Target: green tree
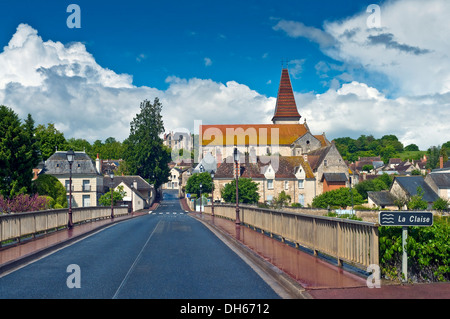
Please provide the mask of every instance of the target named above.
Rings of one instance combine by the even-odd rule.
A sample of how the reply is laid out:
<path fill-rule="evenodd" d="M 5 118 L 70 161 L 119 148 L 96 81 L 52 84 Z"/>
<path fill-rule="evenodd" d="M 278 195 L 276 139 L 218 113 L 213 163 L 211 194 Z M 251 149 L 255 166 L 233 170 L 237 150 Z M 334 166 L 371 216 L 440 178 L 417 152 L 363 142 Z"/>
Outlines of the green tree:
<path fill-rule="evenodd" d="M 246 203 L 250 204 L 257 203 L 259 200 L 260 196 L 258 192 L 258 184 L 254 182 L 251 178 L 239 178 L 238 183 L 238 195 L 240 203 Z M 236 181 L 232 180 L 229 184 L 228 182 L 221 191 L 222 198 L 227 202 L 236 203 Z"/>
<path fill-rule="evenodd" d="M 278 196 L 273 198 L 271 203 L 273 207 L 277 208 L 281 208 L 287 206 L 291 201 L 291 196 L 289 195 L 283 190 L 278 195 Z"/>
<path fill-rule="evenodd" d="M 202 184 L 202 194 L 209 193 L 213 192 L 212 191 L 212 179 L 209 173 L 208 172 L 205 172 L 201 173 L 196 173 L 190 176 L 191 177 L 187 180 L 185 189 L 186 193 L 195 194 L 196 194 L 198 199 L 200 196 L 200 184 Z"/>
<path fill-rule="evenodd" d="M 419 151 L 419 147 L 415 144 L 411 144 L 407 145 L 404 149 L 404 151 Z"/>
<path fill-rule="evenodd" d="M 113 206 L 115 206 L 118 202 L 122 201 L 126 194 L 122 185 L 120 185 L 114 190 L 113 191 L 112 196 L 113 202 Z M 99 204 L 103 206 L 111 206 L 111 193 L 109 192 L 102 195 L 99 199 Z"/>
<path fill-rule="evenodd" d="M 39 155 L 34 137 L 34 122 L 30 114 L 23 125 L 18 116 L 13 110 L 5 106 L 0 106 L 0 194 L 6 197 L 13 197 L 18 194 L 32 192 L 32 169 L 39 163 Z"/>
<path fill-rule="evenodd" d="M 41 124 L 37 126 L 36 131 L 36 137 L 41 154 L 43 160 L 47 160 L 50 156 L 54 154 L 56 150 L 65 151 L 69 149 L 69 147 L 63 133 L 62 133 L 56 129 L 54 123 L 50 123 L 46 126 Z"/>
<path fill-rule="evenodd" d="M 345 208 L 352 205 L 352 193 L 353 195 L 353 205 L 359 205 L 363 203 L 363 198 L 358 192 L 355 188 L 351 189 L 344 187 L 338 189 L 329 191 L 317 196 L 313 199 L 312 206 L 318 208 L 338 207 Z"/>
<path fill-rule="evenodd" d="M 44 195 L 49 196 L 52 200 L 50 206 L 52 208 L 64 208 L 68 206 L 68 203 L 66 194 L 66 190 L 63 184 L 55 177 L 47 174 L 43 174 L 38 176 L 38 177 L 34 182 L 36 190 L 39 195 Z"/>
<path fill-rule="evenodd" d="M 386 147 L 382 149 L 380 153 L 381 157 L 381 158 L 386 165 L 388 163 L 390 158 L 392 158 L 396 156 L 397 152 L 393 145 L 387 145 Z"/>
<path fill-rule="evenodd" d="M 161 113 L 162 109 L 162 105 L 157 97 L 153 104 L 146 100 L 141 103 L 139 112 L 130 124 L 130 135 L 124 142 L 124 158 L 128 164 L 130 173 L 139 175 L 157 188 L 168 180 L 170 170 L 168 164 L 171 160 L 171 153 L 170 149 L 163 145 L 163 141 L 160 136 L 164 131 L 164 127 Z"/>
<path fill-rule="evenodd" d="M 449 209 L 450 201 L 442 198 L 438 198 L 433 204 L 432 208 L 435 210 L 440 211 L 445 211 Z"/>
<path fill-rule="evenodd" d="M 428 203 L 424 200 L 423 199 L 424 193 L 423 189 L 419 186 L 418 188 L 417 186 L 417 194 L 412 196 L 408 203 L 407 204 L 408 209 L 411 210 L 423 210 L 427 209 L 428 205 Z"/>

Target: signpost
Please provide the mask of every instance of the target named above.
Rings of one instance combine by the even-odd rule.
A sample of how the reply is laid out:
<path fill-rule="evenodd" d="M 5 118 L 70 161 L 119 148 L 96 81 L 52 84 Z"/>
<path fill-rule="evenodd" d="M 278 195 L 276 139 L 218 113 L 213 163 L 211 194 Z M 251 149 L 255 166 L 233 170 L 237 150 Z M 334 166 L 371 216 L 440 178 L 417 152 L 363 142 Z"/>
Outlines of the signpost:
<path fill-rule="evenodd" d="M 382 226 L 402 226 L 402 248 L 403 252 L 402 261 L 402 271 L 404 275 L 404 280 L 407 281 L 407 259 L 406 242 L 408 234 L 408 226 L 433 226 L 433 214 L 430 212 L 402 211 L 384 211 L 379 213 L 379 224 Z"/>

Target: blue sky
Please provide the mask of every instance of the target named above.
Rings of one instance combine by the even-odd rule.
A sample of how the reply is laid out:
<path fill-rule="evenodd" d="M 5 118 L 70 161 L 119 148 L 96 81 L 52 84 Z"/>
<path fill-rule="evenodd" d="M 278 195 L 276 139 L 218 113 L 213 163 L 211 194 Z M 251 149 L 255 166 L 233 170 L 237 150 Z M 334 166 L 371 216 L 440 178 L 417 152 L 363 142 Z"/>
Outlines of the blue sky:
<path fill-rule="evenodd" d="M 87 1 L 81 0 L 59 1 L 0 1 L 0 67 L 8 69 L 2 73 L 0 69 L 0 103 L 13 107 L 22 117 L 31 112 L 37 123 L 54 123 L 68 137 L 81 137 L 92 141 L 113 136 L 121 140 L 127 137 L 130 119 L 139 111 L 139 101 L 158 97 L 163 100 L 166 129 L 187 128 L 192 131 L 196 119 L 208 124 L 269 122 L 272 115 L 280 77 L 282 60 L 288 60 L 291 78 L 300 114 L 307 119 L 311 129 L 319 134 L 326 132 L 329 139 L 345 136 L 396 134 L 405 144 L 416 143 L 423 148 L 444 143 L 450 139 L 443 118 L 448 115 L 450 80 L 450 65 L 446 56 L 449 32 L 446 21 L 450 9 L 445 0 L 428 0 L 426 5 L 417 0 L 377 1 L 199 1 Z M 81 28 L 68 28 L 66 22 L 69 14 L 66 10 L 71 3 L 79 5 L 81 12 Z M 381 26 L 369 29 L 366 20 L 371 15 L 365 11 L 371 3 L 380 7 Z M 431 126 L 435 129 L 424 136 L 423 131 Z M 441 34 L 430 40 L 429 34 Z"/>
<path fill-rule="evenodd" d="M 323 55 L 316 44 L 306 39 L 300 40 L 289 39 L 283 34 L 272 29 L 279 19 L 302 21 L 308 25 L 320 28 L 325 19 L 335 20 L 366 9 L 372 1 L 345 1 L 341 3 L 334 1 L 247 1 L 135 1 L 85 1 L 81 0 L 59 1 L 20 1 L 1 1 L 0 45 L 6 46 L 19 23 L 27 23 L 38 31 L 43 40 L 60 41 L 65 44 L 76 41 L 84 43 L 100 65 L 120 73 L 133 75 L 133 84 L 156 87 L 162 89 L 167 88 L 165 81 L 168 76 L 209 78 L 215 81 L 224 82 L 232 80 L 243 83 L 265 95 L 276 96 L 282 60 L 306 59 L 301 77 L 291 79 L 297 90 L 302 92 L 315 91 L 322 92 L 326 89 L 321 84 L 314 68 L 317 61 L 330 59 Z M 66 19 L 71 14 L 66 12 L 67 6 L 72 3 L 79 4 L 81 11 L 81 29 L 69 29 L 66 25 Z M 212 60 L 210 66 L 205 65 L 205 58 Z"/>

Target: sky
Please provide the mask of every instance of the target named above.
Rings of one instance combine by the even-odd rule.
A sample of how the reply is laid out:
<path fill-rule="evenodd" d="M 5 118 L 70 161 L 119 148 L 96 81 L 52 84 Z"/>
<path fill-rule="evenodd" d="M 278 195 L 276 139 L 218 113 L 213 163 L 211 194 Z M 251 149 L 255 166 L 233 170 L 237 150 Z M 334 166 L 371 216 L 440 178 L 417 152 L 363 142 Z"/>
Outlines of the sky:
<path fill-rule="evenodd" d="M 94 1 L 74 0 L 64 1 L 0 0 L 0 104 L 10 107 L 24 120 L 29 112 L 38 125 L 52 123 L 68 138 L 83 138 L 91 142 L 112 137 L 122 141 L 129 136 L 130 123 L 139 111 L 141 101 L 159 98 L 163 105 L 163 120 L 166 131 L 187 130 L 194 132 L 196 124 L 270 124 L 274 111 L 282 66 L 288 66 L 299 112 L 314 134 L 325 133 L 328 139 L 373 135 L 376 139 L 388 134 L 395 134 L 405 146 L 414 142 L 422 150 L 450 141 L 449 121 L 450 117 L 450 22 L 450 0 L 341 1 L 265 0 L 228 1 L 202 0 L 180 1 Z"/>

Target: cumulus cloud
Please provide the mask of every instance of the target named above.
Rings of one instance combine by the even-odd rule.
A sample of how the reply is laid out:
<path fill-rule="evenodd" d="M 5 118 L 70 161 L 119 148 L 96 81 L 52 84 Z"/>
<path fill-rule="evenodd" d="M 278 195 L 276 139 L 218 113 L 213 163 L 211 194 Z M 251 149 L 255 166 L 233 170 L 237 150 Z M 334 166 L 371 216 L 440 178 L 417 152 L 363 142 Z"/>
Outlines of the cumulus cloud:
<path fill-rule="evenodd" d="M 152 101 L 157 96 L 163 103 L 163 113 L 166 130 L 183 127 L 193 131 L 194 121 L 199 120 L 205 123 L 217 123 L 217 118 L 224 123 L 231 122 L 237 123 L 266 122 L 269 116 L 268 112 L 275 104 L 274 99 L 263 96 L 252 90 L 247 86 L 231 81 L 224 84 L 202 79 L 193 79 L 187 80 L 174 77 L 168 77 L 169 87 L 164 91 L 149 87 L 137 87 L 132 84 L 132 77 L 127 74 L 118 74 L 97 64 L 94 58 L 82 43 L 72 43 L 66 46 L 60 42 L 43 41 L 36 30 L 25 24 L 21 24 L 0 56 L 0 103 L 12 108 L 24 119 L 29 112 L 38 124 L 52 123 L 68 137 L 84 138 L 92 142 L 97 139 L 103 140 L 111 136 L 123 141 L 129 134 L 129 125 L 133 118 L 139 111 L 140 103 L 145 99 Z"/>
<path fill-rule="evenodd" d="M 432 145 L 438 145 L 450 140 L 450 135 L 446 119 L 450 117 L 450 93 L 409 97 L 401 97 L 393 99 L 388 98 L 378 90 L 363 83 L 354 81 L 343 85 L 337 89 L 331 88 L 323 94 L 304 94 L 296 93 L 296 99 L 299 105 L 300 113 L 313 131 L 319 129 L 326 133 L 327 137 L 331 139 L 339 137 L 349 136 L 356 138 L 362 135 L 374 135 L 377 139 L 387 134 L 395 134 L 405 146 L 412 143 L 416 144 L 422 149 L 426 149 Z"/>
<path fill-rule="evenodd" d="M 450 140 L 450 133 L 446 128 L 446 119 L 449 118 L 450 62 L 448 55 L 450 51 L 450 25 L 447 20 L 450 13 L 450 2 L 445 0 L 432 0 L 424 2 L 416 0 L 385 1 L 380 7 L 381 24 L 373 28 L 368 22 L 371 12 L 361 11 L 347 18 L 335 21 L 326 21 L 321 29 L 307 26 L 299 21 L 279 21 L 273 28 L 277 31 L 283 31 L 290 37 L 296 38 L 303 37 L 319 44 L 323 53 L 334 59 L 336 63 L 321 61 L 315 65 L 318 75 L 330 89 L 322 94 L 299 94 L 295 96 L 303 102 L 303 112 L 314 125 L 336 137 L 365 134 L 396 134 L 404 144 L 415 143 L 424 149 L 432 145 L 438 145 Z"/>

